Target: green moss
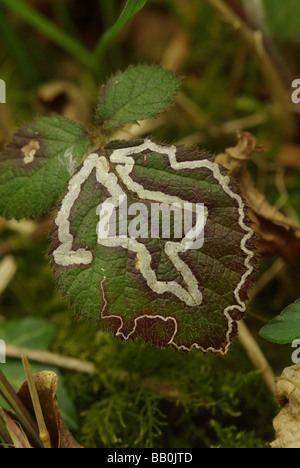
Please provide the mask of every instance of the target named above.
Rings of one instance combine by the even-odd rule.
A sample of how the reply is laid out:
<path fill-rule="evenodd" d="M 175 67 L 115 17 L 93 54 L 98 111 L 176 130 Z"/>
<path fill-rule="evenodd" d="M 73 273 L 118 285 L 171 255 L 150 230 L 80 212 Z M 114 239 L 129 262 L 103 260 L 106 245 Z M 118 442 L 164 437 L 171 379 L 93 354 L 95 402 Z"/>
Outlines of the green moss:
<path fill-rule="evenodd" d="M 6 290 L 0 296 L 0 316 L 9 319 L 18 319 L 31 316 L 44 318 L 53 324 L 56 330 L 52 351 L 93 362 L 98 374 L 88 375 L 62 370 L 64 382 L 75 405 L 80 419 L 75 437 L 86 447 L 176 447 L 265 448 L 274 437 L 272 421 L 278 410 L 274 400 L 237 339 L 226 359 L 192 352 L 188 355 L 168 349 L 162 350 L 136 342 L 123 343 L 86 322 L 77 320 L 56 289 L 47 257 L 48 244 L 47 240 L 31 239 L 7 229 L 0 232 L 0 248 L 10 246 L 4 252 L 13 254 L 18 266 L 17 273 Z M 150 2 L 143 13 L 110 48 L 105 60 L 107 75 L 138 62 L 148 63 L 161 62 L 177 31 L 174 26 L 174 20 L 181 23 L 189 40 L 179 72 L 185 76 L 183 90 L 200 111 L 196 120 L 180 106 L 174 106 L 166 115 L 166 122 L 150 135 L 160 142 L 172 143 L 200 132 L 198 144 L 212 152 L 223 152 L 225 147 L 236 145 L 236 133 L 226 134 L 215 132 L 219 125 L 257 113 L 265 116 L 266 122 L 248 129 L 256 136 L 259 144 L 267 145 L 267 154 L 259 154 L 248 167 L 258 187 L 264 192 L 271 203 L 276 203 L 282 194 L 278 189 L 274 168 L 279 148 L 284 141 L 279 118 L 273 113 L 269 84 L 263 79 L 259 65 L 236 33 L 216 15 L 206 2 L 195 0 L 191 16 L 178 14 L 176 1 L 155 0 Z M 78 83 L 90 94 L 96 95 L 99 83 L 94 74 L 40 33 L 20 19 L 15 23 L 10 14 L 0 20 L 10 22 L 15 31 L 1 27 L 1 45 L 0 49 L 1 77 L 7 84 L 7 106 L 0 109 L 1 146 L 19 125 L 41 113 L 35 93 L 39 86 L 52 79 Z M 286 267 L 283 273 L 271 281 L 248 307 L 247 324 L 278 376 L 291 362 L 291 349 L 266 342 L 257 335 L 264 323 L 280 313 L 283 308 L 299 297 L 300 261 L 298 254 Z M 89 0 L 85 2 L 68 2 L 67 10 L 60 12 L 60 18 L 49 8 L 49 18 L 92 50 L 102 32 L 97 1 Z M 275 37 L 280 37 L 279 49 L 295 77 L 300 74 L 297 39 L 299 31 L 296 15 L 291 7 L 299 1 L 290 0 L 287 7 L 279 0 L 268 0 L 265 5 L 272 6 L 267 21 Z M 160 41 L 161 55 L 157 60 L 140 49 L 141 34 L 162 11 L 166 15 L 166 3 L 172 12 L 166 23 L 166 31 L 171 22 L 173 36 L 152 39 Z M 300 213 L 299 168 L 291 168 L 284 173 L 282 180 L 286 186 L 287 192 L 281 206 L 285 214 L 296 218 Z M 261 262 L 259 275 L 269 270 L 276 257 Z M 290 15 L 280 15 L 284 7 Z M 103 18 L 103 24 L 114 21 Z M 293 42 L 284 42 L 285 37 Z"/>

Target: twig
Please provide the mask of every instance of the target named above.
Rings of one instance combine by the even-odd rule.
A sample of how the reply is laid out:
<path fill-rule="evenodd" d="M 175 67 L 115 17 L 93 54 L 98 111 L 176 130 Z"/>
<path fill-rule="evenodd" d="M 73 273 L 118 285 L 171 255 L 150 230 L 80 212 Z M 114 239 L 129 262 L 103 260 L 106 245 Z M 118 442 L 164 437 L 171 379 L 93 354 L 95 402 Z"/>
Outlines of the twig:
<path fill-rule="evenodd" d="M 286 263 L 281 258 L 277 258 L 274 262 L 270 268 L 263 274 L 261 276 L 250 291 L 249 296 L 250 300 L 253 300 L 271 281 L 281 272 L 282 272 L 286 265 Z"/>
<path fill-rule="evenodd" d="M 174 72 L 181 68 L 182 65 L 186 59 L 188 54 L 189 42 L 189 38 L 185 31 L 179 30 L 174 36 L 166 48 L 166 49 L 161 60 L 161 66 L 166 69 L 174 71 Z"/>
<path fill-rule="evenodd" d="M 286 85 L 283 82 L 282 78 L 279 73 L 273 59 L 269 54 L 266 45 L 265 37 L 262 31 L 245 20 L 245 15 L 239 14 L 237 9 L 232 7 L 236 2 L 219 0 L 206 0 L 207 3 L 220 15 L 222 19 L 238 32 L 250 47 L 259 62 L 260 68 L 265 78 L 273 100 L 277 105 L 278 115 L 282 118 L 280 120 L 283 130 L 288 137 L 292 137 L 295 132 L 295 123 L 289 108 Z"/>
<path fill-rule="evenodd" d="M 264 4 L 263 0 L 242 0 L 245 6 L 243 11 L 242 6 L 237 4 L 236 0 L 225 0 L 228 4 L 235 8 L 237 13 L 241 14 L 248 26 L 254 30 L 261 29 L 264 23 L 264 18 L 265 14 L 264 9 Z M 265 31 L 263 35 L 265 49 L 273 62 L 284 85 L 289 89 L 292 78 L 290 71 L 284 61 L 272 39 Z M 259 1 L 260 5 L 257 5 Z"/>
<path fill-rule="evenodd" d="M 249 129 L 267 123 L 267 118 L 266 114 L 262 113 L 256 113 L 245 117 L 232 120 L 223 123 L 218 126 L 215 126 L 210 129 L 209 130 L 210 135 L 214 137 L 222 135 L 226 135 L 235 134 L 245 129 Z"/>
<path fill-rule="evenodd" d="M 88 362 L 84 362 L 74 358 L 64 356 L 47 351 L 35 350 L 6 344 L 6 356 L 19 359 L 22 355 L 26 355 L 32 361 L 39 362 L 44 364 L 51 365 L 70 370 L 87 374 L 92 374 L 96 373 L 96 369 L 93 364 Z"/>
<path fill-rule="evenodd" d="M 207 137 L 207 134 L 214 138 L 219 137 L 223 135 L 235 135 L 239 132 L 243 130 L 258 126 L 266 123 L 267 119 L 266 115 L 262 113 L 256 113 L 245 117 L 225 122 L 219 125 L 211 125 L 206 130 L 206 124 L 203 129 L 203 125 L 198 125 L 204 131 L 199 131 L 185 137 L 177 141 L 176 144 L 180 145 L 181 144 L 188 146 L 198 145 L 203 143 Z M 197 121 L 193 122 L 197 125 Z M 200 116 L 198 123 L 200 123 Z"/>
<path fill-rule="evenodd" d="M 196 103 L 182 92 L 180 92 L 176 98 L 176 103 L 185 113 L 191 120 L 195 126 L 201 129 L 205 128 L 209 128 L 212 124 L 211 120 L 199 107 Z"/>
<path fill-rule="evenodd" d="M 10 282 L 15 274 L 17 270 L 17 265 L 15 261 L 13 256 L 8 255 L 1 261 L 0 266 L 0 296 L 2 292 L 3 292 Z"/>
<path fill-rule="evenodd" d="M 239 338 L 245 349 L 248 355 L 255 367 L 261 371 L 262 377 L 270 391 L 274 394 L 275 386 L 275 376 L 272 369 L 256 341 L 243 321 L 238 322 Z"/>
<path fill-rule="evenodd" d="M 275 376 L 271 367 L 259 346 L 244 322 L 243 320 L 238 323 L 239 338 L 245 349 L 250 359 L 256 368 L 260 370 L 265 383 L 272 393 L 274 393 L 275 387 Z M 255 296 L 259 294 L 285 267 L 285 262 L 279 257 L 268 270 L 261 276 L 252 289 L 249 295 L 250 299 L 253 300 Z"/>

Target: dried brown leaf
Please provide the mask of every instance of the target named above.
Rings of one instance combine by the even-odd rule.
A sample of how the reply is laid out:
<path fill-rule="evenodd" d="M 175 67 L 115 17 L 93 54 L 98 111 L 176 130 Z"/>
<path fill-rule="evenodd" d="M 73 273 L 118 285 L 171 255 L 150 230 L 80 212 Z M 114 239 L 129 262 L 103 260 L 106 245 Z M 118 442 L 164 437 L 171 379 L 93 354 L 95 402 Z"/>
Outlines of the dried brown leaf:
<path fill-rule="evenodd" d="M 16 421 L 10 416 L 9 412 L 8 412 L 2 408 L 0 408 L 0 415 L 5 424 L 7 430 L 12 441 L 14 445 L 14 448 L 32 448 L 25 433 L 20 425 L 16 423 Z"/>
<path fill-rule="evenodd" d="M 256 138 L 251 133 L 247 132 L 240 132 L 238 135 L 238 141 L 235 147 L 226 148 L 225 153 L 218 154 L 215 159 L 217 163 L 221 164 L 233 173 L 238 172 L 244 167 L 244 163 L 248 161 L 255 152 L 259 152 L 264 151 L 264 147 L 256 145 Z"/>
<path fill-rule="evenodd" d="M 56 397 L 56 392 L 59 384 L 57 375 L 53 372 L 49 371 L 44 371 L 34 374 L 33 378 L 36 386 L 46 426 L 50 435 L 52 448 L 82 448 L 75 440 L 67 427 L 60 414 L 58 403 Z M 34 418 L 34 411 L 28 386 L 27 381 L 25 381 L 18 392 L 20 398 Z"/>
<path fill-rule="evenodd" d="M 285 368 L 280 378 L 277 379 L 275 393 L 275 397 L 279 405 L 283 406 L 280 412 L 273 421 L 273 425 L 276 432 L 276 439 L 271 444 L 271 448 L 300 448 L 300 363 L 291 367 Z"/>
<path fill-rule="evenodd" d="M 255 152 L 262 152 L 264 147 L 256 145 L 256 140 L 254 136 L 248 132 L 243 132 L 238 135 L 238 142 L 235 147 L 226 149 L 225 152 L 216 156 L 216 161 L 228 169 L 239 185 L 242 194 L 250 208 L 249 216 L 254 223 L 253 227 L 259 237 L 257 245 L 261 255 L 271 255 L 275 253 L 288 260 L 290 259 L 300 251 L 300 226 L 286 216 L 275 207 L 268 202 L 264 194 L 259 191 L 255 186 L 251 176 L 246 167 L 247 162 Z"/>
<path fill-rule="evenodd" d="M 283 214 L 275 207 L 270 204 L 262 193 L 255 188 L 253 181 L 249 173 L 245 169 L 240 173 L 239 181 L 242 192 L 251 209 L 250 216 L 254 222 L 254 229 L 259 234 L 260 238 L 258 242 L 258 246 L 262 255 L 267 255 L 275 253 L 288 260 L 290 259 L 300 251 L 300 226 L 295 223 Z"/>

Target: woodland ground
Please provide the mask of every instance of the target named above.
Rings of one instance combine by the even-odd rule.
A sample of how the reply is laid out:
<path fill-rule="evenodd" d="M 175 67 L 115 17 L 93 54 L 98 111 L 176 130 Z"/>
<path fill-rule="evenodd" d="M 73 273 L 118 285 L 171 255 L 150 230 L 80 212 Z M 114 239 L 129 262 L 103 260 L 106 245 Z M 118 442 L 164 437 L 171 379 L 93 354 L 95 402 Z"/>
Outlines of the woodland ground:
<path fill-rule="evenodd" d="M 239 35 L 210 4 L 221 3 L 202 0 L 149 0 L 144 8 L 128 23 L 99 56 L 96 68 L 83 61 L 79 44 L 91 51 L 101 35 L 116 20 L 124 1 L 23 0 L 55 24 L 58 30 L 75 40 L 71 51 L 59 43 L 58 37 L 50 33 L 42 23 L 33 23 L 0 0 L 0 76 L 7 84 L 7 104 L 0 104 L 0 143 L 1 149 L 23 122 L 54 111 L 87 125 L 97 98 L 99 87 L 113 72 L 139 63 L 160 64 L 184 76 L 182 91 L 174 105 L 160 118 L 143 128 L 143 136 L 151 134 L 157 141 L 199 146 L 216 155 L 237 144 L 237 131 L 249 131 L 265 150 L 252 154 L 247 166 L 257 188 L 273 206 L 280 210 L 291 223 L 298 224 L 300 209 L 300 171 L 299 106 L 292 108 L 282 97 L 281 92 L 288 94 L 292 80 L 300 77 L 300 7 L 297 1 L 265 0 L 254 4 L 265 4 L 265 14 L 261 19 L 258 8 L 250 11 L 249 21 L 260 21 L 268 36 L 269 47 L 262 58 L 256 55 L 246 34 Z M 159 350 L 141 343 L 124 343 L 82 321 L 76 320 L 56 289 L 47 257 L 49 216 L 18 224 L 0 219 L 0 261 L 7 260 L 15 272 L 0 293 L 0 334 L 12 322 L 14 331 L 10 336 L 13 345 L 28 345 L 93 363 L 99 372 L 96 376 L 59 368 L 61 391 L 58 402 L 77 441 L 86 447 L 182 447 L 266 448 L 274 438 L 272 421 L 279 409 L 272 393 L 249 357 L 241 341 L 236 337 L 227 357 L 204 356 L 195 351 L 187 355 L 169 350 Z M 271 343 L 259 337 L 259 330 L 299 296 L 300 272 L 300 240 L 291 226 L 280 227 L 267 210 L 258 214 L 261 232 L 260 259 L 256 280 L 249 304 L 245 323 L 267 359 L 275 375 L 279 376 L 284 368 L 291 365 L 291 346 Z M 18 361 L 10 359 L 3 369 L 16 387 L 25 379 Z M 240 7 L 254 2 L 236 1 Z M 40 364 L 33 369 L 46 369 L 46 365 Z M 0 283 L 7 281 L 3 272 Z M 231 7 L 235 2 L 223 1 Z M 274 65 L 268 68 L 269 59 Z"/>

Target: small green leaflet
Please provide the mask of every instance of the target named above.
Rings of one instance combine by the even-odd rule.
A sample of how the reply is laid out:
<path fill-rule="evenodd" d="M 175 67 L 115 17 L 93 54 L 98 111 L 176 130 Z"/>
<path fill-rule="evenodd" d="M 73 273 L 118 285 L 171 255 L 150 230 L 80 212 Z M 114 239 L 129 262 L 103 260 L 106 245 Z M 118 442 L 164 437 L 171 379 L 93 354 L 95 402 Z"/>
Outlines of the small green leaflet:
<path fill-rule="evenodd" d="M 261 337 L 269 341 L 280 344 L 285 344 L 292 343 L 296 339 L 300 337 L 300 299 L 298 299 L 292 304 L 291 304 L 284 309 L 279 316 L 275 317 L 270 323 L 262 328 L 259 333 Z"/>
<path fill-rule="evenodd" d="M 236 322 L 242 318 L 246 309 L 247 290 L 253 279 L 254 267 L 254 240 L 250 221 L 246 214 L 246 207 L 236 187 L 223 168 L 214 162 L 210 155 L 197 149 L 162 145 L 148 139 L 126 142 L 116 141 L 90 154 L 69 181 L 67 190 L 59 206 L 53 229 L 51 249 L 52 263 L 59 287 L 80 316 L 113 333 L 123 340 L 140 338 L 159 347 L 170 347 L 187 352 L 193 349 L 225 355 L 237 330 Z M 202 229 L 195 223 L 192 229 L 175 235 L 175 231 L 182 222 L 182 207 L 195 214 L 200 206 L 203 206 Z M 157 225 L 153 224 L 152 212 L 158 206 L 163 210 Z M 114 219 L 119 232 L 107 232 Z"/>
<path fill-rule="evenodd" d="M 20 219 L 38 215 L 47 211 L 55 205 L 63 192 L 66 183 L 83 158 L 88 149 L 89 141 L 86 131 L 76 123 L 60 116 L 43 117 L 22 126 L 15 134 L 0 156 L 0 215 L 8 219 L 13 218 Z"/>
<path fill-rule="evenodd" d="M 101 89 L 98 105 L 97 116 L 104 129 L 108 128 L 120 127 L 126 124 L 135 123 L 140 120 L 151 118 L 165 110 L 171 104 L 181 85 L 181 78 L 177 76 L 172 72 L 157 66 L 141 66 L 131 67 L 124 72 L 113 76 Z"/>
<path fill-rule="evenodd" d="M 247 291 L 253 280 L 254 268 L 254 237 L 246 207 L 237 187 L 227 174 L 226 170 L 214 162 L 210 155 L 197 149 L 157 144 L 149 139 L 133 141 L 114 141 L 98 149 L 99 142 L 107 137 L 107 133 L 91 135 L 79 125 L 60 116 L 40 118 L 20 128 L 0 156 L 0 216 L 18 219 L 35 216 L 50 210 L 61 199 L 51 235 L 52 263 L 59 287 L 79 315 L 125 340 L 140 338 L 159 347 L 170 347 L 187 352 L 193 349 L 225 355 L 237 330 L 237 321 L 242 318 L 246 310 Z M 153 117 L 164 110 L 172 103 L 182 80 L 171 72 L 155 66 L 136 66 L 115 75 L 101 89 L 96 116 L 105 130 Z M 136 2 L 137 9 L 144 2 Z"/>

